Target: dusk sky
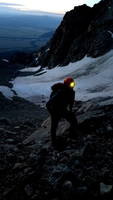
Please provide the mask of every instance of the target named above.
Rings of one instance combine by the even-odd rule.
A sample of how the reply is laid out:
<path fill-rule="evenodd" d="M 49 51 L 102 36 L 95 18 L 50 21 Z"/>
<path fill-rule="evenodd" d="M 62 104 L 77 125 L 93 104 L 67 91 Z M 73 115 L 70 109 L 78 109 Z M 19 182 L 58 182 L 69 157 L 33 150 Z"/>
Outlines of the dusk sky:
<path fill-rule="evenodd" d="M 37 10 L 49 12 L 56 13 L 62 13 L 62 14 L 74 8 L 74 6 L 80 5 L 82 4 L 86 4 L 92 7 L 94 4 L 99 2 L 101 0 L 0 0 L 0 6 L 3 6 L 3 4 L 8 7 L 12 7 L 17 9 L 26 10 Z"/>

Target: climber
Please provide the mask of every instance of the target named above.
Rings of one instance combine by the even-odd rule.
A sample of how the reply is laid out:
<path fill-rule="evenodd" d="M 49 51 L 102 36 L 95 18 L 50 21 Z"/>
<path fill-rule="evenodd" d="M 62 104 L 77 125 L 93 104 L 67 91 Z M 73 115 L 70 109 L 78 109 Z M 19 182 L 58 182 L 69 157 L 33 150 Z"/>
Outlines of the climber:
<path fill-rule="evenodd" d="M 75 81 L 70 77 L 69 77 L 64 80 L 64 83 L 58 83 L 54 84 L 51 88 L 52 90 L 49 101 L 47 102 L 46 106 L 51 116 L 51 136 L 53 144 L 57 143 L 56 142 L 56 132 L 59 120 L 62 118 L 66 119 L 70 124 L 70 134 L 76 137 L 76 135 L 77 121 L 73 112 L 72 113 L 72 108 L 74 103 L 75 93 L 73 89 L 75 85 Z"/>

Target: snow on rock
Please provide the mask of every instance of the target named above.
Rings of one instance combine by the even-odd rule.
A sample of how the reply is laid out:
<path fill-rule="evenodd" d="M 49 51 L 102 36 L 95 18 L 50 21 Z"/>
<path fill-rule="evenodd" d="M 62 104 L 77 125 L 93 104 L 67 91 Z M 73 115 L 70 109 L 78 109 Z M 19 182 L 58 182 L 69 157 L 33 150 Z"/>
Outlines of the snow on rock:
<path fill-rule="evenodd" d="M 35 72 L 39 70 L 40 70 L 41 66 L 37 66 L 39 67 L 27 67 L 18 71 L 22 72 Z"/>
<path fill-rule="evenodd" d="M 8 63 L 9 61 L 7 59 L 3 59 L 1 60 Z"/>
<path fill-rule="evenodd" d="M 113 50 L 110 51 L 110 52 L 104 55 L 97 58 L 91 58 L 86 56 L 81 60 L 74 63 L 71 63 L 64 67 L 56 66 L 58 67 L 45 71 L 47 72 L 39 76 L 35 76 L 33 75 L 25 77 L 17 77 L 13 82 L 14 85 L 13 88 L 17 93 L 20 96 L 27 99 L 37 103 L 42 99 L 38 98 L 42 96 L 48 97 L 50 95 L 51 85 L 57 82 L 62 81 L 65 77 L 70 76 L 71 76 L 76 80 L 77 84 L 76 89 L 75 87 L 76 93 L 76 99 L 78 100 L 85 101 L 93 98 L 100 97 L 108 97 L 108 96 L 112 97 L 113 95 L 113 64 L 112 66 L 113 60 Z"/>
<path fill-rule="evenodd" d="M 4 86 L 0 86 L 0 91 L 6 98 L 11 99 L 13 99 L 11 98 L 15 95 L 14 94 L 9 87 Z"/>
<path fill-rule="evenodd" d="M 113 39 L 113 33 L 110 31 L 107 32 L 110 33 L 110 34 Z"/>

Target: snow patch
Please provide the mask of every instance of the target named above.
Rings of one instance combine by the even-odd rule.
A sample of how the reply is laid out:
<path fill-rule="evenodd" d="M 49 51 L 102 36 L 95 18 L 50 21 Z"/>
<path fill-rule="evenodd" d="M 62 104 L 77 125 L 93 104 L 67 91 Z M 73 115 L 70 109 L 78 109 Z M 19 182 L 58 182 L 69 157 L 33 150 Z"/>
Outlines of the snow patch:
<path fill-rule="evenodd" d="M 9 61 L 7 59 L 3 59 L 1 60 L 8 63 Z"/>
<path fill-rule="evenodd" d="M 44 51 L 47 52 L 51 49 L 49 48 L 48 48 Z"/>
<path fill-rule="evenodd" d="M 11 98 L 15 95 L 14 94 L 9 87 L 5 86 L 0 86 L 0 91 L 6 98 L 11 99 L 13 99 Z"/>
<path fill-rule="evenodd" d="M 110 33 L 110 34 L 113 39 L 113 33 L 110 31 L 107 32 Z"/>
<path fill-rule="evenodd" d="M 39 70 L 40 70 L 41 66 L 37 66 L 39 67 L 27 67 L 18 71 L 22 72 L 35 72 Z"/>

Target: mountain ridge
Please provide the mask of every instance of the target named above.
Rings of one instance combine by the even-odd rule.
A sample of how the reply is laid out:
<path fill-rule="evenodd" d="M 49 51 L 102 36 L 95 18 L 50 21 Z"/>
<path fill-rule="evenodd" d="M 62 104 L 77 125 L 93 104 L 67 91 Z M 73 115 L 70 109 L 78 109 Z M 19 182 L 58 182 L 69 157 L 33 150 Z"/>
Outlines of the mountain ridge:
<path fill-rule="evenodd" d="M 38 64 L 42 66 L 47 66 L 50 68 L 54 67 L 57 65 L 66 65 L 70 62 L 74 62 L 81 59 L 86 55 L 93 57 L 97 57 L 104 54 L 113 48 L 113 39 L 110 34 L 109 31 L 113 32 L 113 0 L 103 0 L 96 4 L 91 8 L 86 5 L 85 5 L 74 7 L 74 9 L 66 13 L 61 23 L 57 29 L 51 40 L 49 44 L 49 50 L 48 52 L 44 50 L 40 51 L 39 52 L 39 62 Z"/>

